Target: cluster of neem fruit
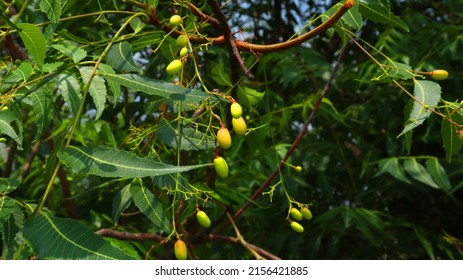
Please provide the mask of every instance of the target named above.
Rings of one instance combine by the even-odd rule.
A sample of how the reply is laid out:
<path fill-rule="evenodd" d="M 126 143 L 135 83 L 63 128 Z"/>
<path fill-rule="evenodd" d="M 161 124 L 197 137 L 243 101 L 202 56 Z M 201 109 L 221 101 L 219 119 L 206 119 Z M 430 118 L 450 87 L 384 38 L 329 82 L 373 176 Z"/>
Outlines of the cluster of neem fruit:
<path fill-rule="evenodd" d="M 186 34 L 182 34 L 177 37 L 176 44 L 179 49 L 180 49 L 179 53 L 179 57 L 180 59 L 175 59 L 171 62 L 170 62 L 166 68 L 166 72 L 170 75 L 174 75 L 181 71 L 182 66 L 182 62 L 181 59 L 185 57 L 188 53 L 188 48 L 187 46 L 189 42 L 188 37 Z M 170 25 L 173 27 L 177 27 L 181 25 L 182 23 L 182 18 L 178 15 L 173 15 L 170 19 Z"/>
<path fill-rule="evenodd" d="M 290 215 L 292 219 L 290 221 L 290 225 L 293 230 L 298 233 L 302 233 L 304 230 L 304 228 L 299 222 L 303 220 L 311 220 L 312 218 L 312 214 L 310 210 L 307 206 L 303 206 L 299 209 L 291 206 L 290 211 Z"/>

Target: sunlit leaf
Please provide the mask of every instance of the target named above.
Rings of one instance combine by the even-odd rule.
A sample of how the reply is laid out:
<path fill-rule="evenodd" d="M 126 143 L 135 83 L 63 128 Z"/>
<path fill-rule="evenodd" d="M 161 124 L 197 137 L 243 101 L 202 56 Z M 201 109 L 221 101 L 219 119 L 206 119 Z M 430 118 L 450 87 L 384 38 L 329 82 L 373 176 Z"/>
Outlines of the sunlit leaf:
<path fill-rule="evenodd" d="M 0 133 L 4 133 L 13 139 L 17 142 L 19 148 L 22 149 L 23 135 L 23 124 L 21 114 L 19 108 L 16 104 L 12 104 L 7 110 L 0 111 Z"/>
<path fill-rule="evenodd" d="M 51 46 L 73 60 L 73 62 L 77 63 L 79 62 L 87 56 L 87 52 L 82 48 L 76 45 L 68 43 L 69 44 L 55 44 Z"/>
<path fill-rule="evenodd" d="M 436 184 L 431 176 L 424 166 L 418 162 L 415 158 L 410 158 L 405 160 L 403 164 L 404 166 L 405 171 L 412 177 L 416 180 L 422 183 L 432 187 L 435 188 L 439 188 L 439 185 Z"/>
<path fill-rule="evenodd" d="M 114 106 L 116 106 L 120 96 L 121 90 L 120 84 L 116 83 L 113 81 L 109 79 L 105 79 L 109 87 L 109 88 L 113 95 L 114 99 Z M 106 64 L 102 63 L 100 63 L 98 67 L 99 72 L 101 73 L 112 74 L 116 74 L 115 70 L 110 66 Z"/>
<path fill-rule="evenodd" d="M 107 94 L 105 82 L 102 78 L 98 76 L 94 76 L 88 89 L 89 92 L 92 97 L 94 103 L 96 108 L 96 114 L 95 119 L 99 119 L 103 112 L 106 101 L 106 96 Z M 84 67 L 80 67 L 79 69 L 84 83 L 86 84 L 89 82 L 91 75 L 93 71 L 93 67 L 86 66 Z"/>
<path fill-rule="evenodd" d="M 30 76 L 32 73 L 32 66 L 30 63 L 26 62 L 22 62 L 20 66 L 19 66 L 14 70 L 11 72 L 15 75 L 19 77 L 24 81 L 27 81 Z"/>
<path fill-rule="evenodd" d="M 73 115 L 76 115 L 82 98 L 81 93 L 81 88 L 76 78 L 70 74 L 61 74 L 56 77 L 57 86 L 59 91 L 62 95 L 66 103 L 70 108 Z"/>
<path fill-rule="evenodd" d="M 38 65 L 42 66 L 44 62 L 46 50 L 46 42 L 44 36 L 41 31 L 38 27 L 32 24 L 28 23 L 21 23 L 17 25 L 22 29 L 19 34 L 27 50 L 32 56 Z"/>
<path fill-rule="evenodd" d="M 240 103 L 249 107 L 261 101 L 263 98 L 265 94 L 264 92 L 260 92 L 254 89 L 247 87 L 238 86 L 237 96 Z"/>
<path fill-rule="evenodd" d="M 392 14 L 390 10 L 388 1 L 374 0 L 360 0 L 359 10 L 363 17 L 372 21 L 382 23 L 389 24 L 395 27 L 401 28 L 403 30 L 408 32 L 409 28 L 405 22 L 398 17 Z"/>

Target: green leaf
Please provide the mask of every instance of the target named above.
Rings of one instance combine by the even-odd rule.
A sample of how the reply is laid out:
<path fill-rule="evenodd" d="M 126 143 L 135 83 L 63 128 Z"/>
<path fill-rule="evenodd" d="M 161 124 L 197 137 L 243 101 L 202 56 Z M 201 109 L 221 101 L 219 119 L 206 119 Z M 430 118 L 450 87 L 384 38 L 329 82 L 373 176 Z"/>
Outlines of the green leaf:
<path fill-rule="evenodd" d="M 134 74 L 121 74 L 117 75 L 111 74 L 105 74 L 101 73 L 100 75 L 106 79 L 135 90 L 147 93 L 151 95 L 160 96 L 165 98 L 179 101 L 202 102 L 208 99 L 212 101 L 216 101 L 217 97 L 208 94 L 202 91 L 181 87 L 168 82 L 157 80 Z"/>
<path fill-rule="evenodd" d="M 389 81 L 396 79 L 407 80 L 412 79 L 414 76 L 412 72 L 411 73 L 412 68 L 409 65 L 402 63 L 390 60 L 388 60 L 386 64 L 387 65 L 392 66 L 390 67 L 386 67 L 387 72 L 387 76 L 389 79 Z"/>
<path fill-rule="evenodd" d="M 0 178 L 0 194 L 7 194 L 13 191 L 18 187 L 19 187 L 21 183 L 19 179 L 14 177 L 12 178 Z"/>
<path fill-rule="evenodd" d="M 342 16 L 341 21 L 344 24 L 351 28 L 355 29 L 356 31 L 360 30 L 363 25 L 363 22 L 362 17 L 358 10 L 359 6 L 358 1 L 355 1 L 355 4 Z M 346 1 L 342 1 L 344 2 L 340 2 L 333 6 L 323 14 L 322 19 L 324 21 L 325 21 L 335 13 Z"/>
<path fill-rule="evenodd" d="M 240 104 L 245 105 L 249 107 L 261 101 L 265 95 L 264 92 L 259 92 L 251 88 L 247 87 L 238 86 L 237 96 L 240 103 Z"/>
<path fill-rule="evenodd" d="M 405 127 L 399 135 L 398 137 L 422 124 L 432 113 L 427 107 L 431 108 L 435 108 L 439 102 L 441 97 L 441 87 L 437 83 L 430 81 L 423 81 L 415 80 L 414 86 L 414 96 L 416 100 L 410 100 L 405 109 L 406 119 Z"/>
<path fill-rule="evenodd" d="M 2 259 L 7 260 L 20 259 L 24 259 L 31 255 L 27 247 L 23 248 L 18 256 L 17 254 L 18 250 L 24 241 L 22 237 L 21 229 L 23 228 L 24 219 L 24 215 L 20 206 L 16 204 L 14 206 L 13 213 L 9 217 L 7 221 L 0 225 L 0 232 L 2 237 L 3 245 L 3 250 L 1 256 Z"/>
<path fill-rule="evenodd" d="M 52 23 L 51 25 L 47 26 L 46 32 L 45 32 L 47 37 L 51 37 L 51 35 L 56 28 L 58 26 L 61 15 L 61 1 L 59 0 L 43 0 L 39 2 L 39 4 L 41 9 L 47 16 L 47 17 Z"/>
<path fill-rule="evenodd" d="M 19 66 L 14 70 L 11 72 L 15 75 L 19 77 L 24 81 L 27 81 L 30 76 L 32 73 L 32 66 L 30 63 L 26 62 L 22 62 L 20 66 Z"/>
<path fill-rule="evenodd" d="M 111 47 L 107 54 L 106 59 L 107 64 L 108 64 L 114 68 L 119 71 L 126 72 L 136 72 L 140 74 L 143 72 L 135 63 L 133 60 L 133 54 L 131 49 L 131 45 L 128 42 L 124 41 L 123 42 L 115 44 Z"/>
<path fill-rule="evenodd" d="M 12 214 L 14 209 L 15 203 L 14 199 L 8 196 L 0 196 L 0 225 L 4 224 L 9 218 L 11 214 Z"/>
<path fill-rule="evenodd" d="M 112 206 L 113 208 L 112 215 L 112 219 L 117 226 L 120 215 L 123 211 L 124 211 L 130 206 L 132 199 L 130 191 L 130 185 L 127 185 L 118 192 L 114 198 Z"/>
<path fill-rule="evenodd" d="M 65 102 L 70 108 L 73 115 L 76 116 L 82 98 L 81 93 L 81 89 L 79 84 L 77 80 L 73 75 L 69 74 L 59 74 L 56 78 L 57 87 L 59 91 L 63 96 Z"/>
<path fill-rule="evenodd" d="M 212 78 L 218 85 L 226 87 L 230 87 L 233 85 L 232 84 L 229 73 L 226 72 L 225 69 L 224 63 L 217 63 L 213 68 L 210 73 L 210 78 Z"/>
<path fill-rule="evenodd" d="M 91 174 L 103 177 L 141 178 L 140 177 L 158 176 L 166 174 L 184 172 L 211 165 L 207 164 L 190 166 L 174 166 L 155 161 L 151 159 L 138 157 L 128 152 L 104 146 L 90 146 L 82 147 L 68 146 L 57 154 L 62 163 L 71 168 L 76 172 L 80 173 Z"/>
<path fill-rule="evenodd" d="M 462 140 L 459 139 L 457 133 L 458 128 L 448 120 L 443 117 L 441 127 L 441 136 L 446 154 L 446 160 L 451 163 L 452 156 L 459 153 L 462 147 Z M 453 110 L 458 109 L 459 104 L 454 106 L 453 104 L 450 106 L 445 108 L 445 113 L 450 120 L 459 124 L 463 124 L 463 117 L 460 113 L 460 110 L 459 110 L 452 114 Z"/>
<path fill-rule="evenodd" d="M 51 113 L 53 108 L 54 102 L 53 98 L 50 92 L 48 92 L 48 89 L 42 86 L 38 91 L 32 92 L 28 97 L 31 101 L 34 111 L 36 117 L 37 127 L 38 128 L 37 133 L 35 136 L 37 140 L 42 136 L 45 131 L 49 126 L 51 117 Z"/>
<path fill-rule="evenodd" d="M 7 135 L 17 142 L 19 148 L 22 149 L 23 135 L 23 125 L 21 113 L 17 104 L 13 104 L 7 108 L 9 109 L 0 112 L 0 132 Z"/>
<path fill-rule="evenodd" d="M 103 260 L 115 260 L 120 259 L 124 260 L 135 259 L 121 250 L 110 245 L 110 243 L 95 233 L 88 227 L 78 221 L 66 218 L 50 217 L 42 212 L 36 217 L 26 221 L 23 230 L 24 237 L 29 243 L 37 254 L 39 259 L 60 259 Z"/>
<path fill-rule="evenodd" d="M 141 19 L 137 17 L 138 18 L 134 18 L 130 23 L 130 25 L 134 31 L 133 35 L 134 35 L 140 32 L 146 25 Z"/>
<path fill-rule="evenodd" d="M 130 192 L 133 200 L 136 206 L 157 226 L 162 230 L 168 234 L 171 230 L 170 223 L 160 203 L 156 198 L 153 193 L 149 191 L 143 183 L 141 179 L 135 179 L 130 186 Z"/>
<path fill-rule="evenodd" d="M 91 82 L 89 89 L 90 96 L 91 95 L 96 108 L 96 114 L 95 119 L 99 119 L 104 111 L 104 106 L 106 102 L 106 97 L 107 93 L 104 79 L 98 76 L 94 76 Z M 86 85 L 90 78 L 93 71 L 93 67 L 80 67 L 79 70 L 81 74 L 83 80 Z"/>
<path fill-rule="evenodd" d="M 116 83 L 113 81 L 106 79 L 105 79 L 108 85 L 110 90 L 113 94 L 114 100 L 114 105 L 115 107 L 119 99 L 121 91 L 120 84 Z M 116 74 L 115 70 L 110 66 L 106 64 L 102 63 L 100 63 L 98 67 L 99 73 L 108 74 Z"/>
<path fill-rule="evenodd" d="M 437 158 L 429 158 L 426 162 L 425 164 L 427 169 L 436 183 L 438 184 L 440 188 L 446 191 L 448 191 L 451 189 L 451 185 L 447 174 L 445 170 Z"/>
<path fill-rule="evenodd" d="M 188 127 L 182 127 L 181 132 L 181 136 L 182 134 L 180 149 L 183 150 L 194 150 L 213 149 L 215 146 L 215 139 L 211 136 L 204 133 L 194 128 Z M 177 122 L 168 122 L 164 119 L 162 119 L 159 124 L 159 128 L 157 132 L 157 136 L 160 141 L 167 145 L 171 147 L 178 147 L 178 137 L 179 133 L 177 130 Z"/>
<path fill-rule="evenodd" d="M 375 176 L 378 176 L 385 173 L 388 173 L 397 179 L 407 183 L 411 183 L 411 182 L 406 175 L 404 171 L 397 158 L 386 158 L 388 159 L 383 159 L 378 162 L 379 169 Z"/>
<path fill-rule="evenodd" d="M 418 161 L 414 158 L 409 158 L 404 161 L 404 168 L 407 173 L 416 180 L 434 188 L 438 188 L 440 187 L 436 184 L 431 176 L 423 165 L 417 162 Z"/>
<path fill-rule="evenodd" d="M 409 29 L 406 23 L 402 21 L 399 17 L 396 16 L 391 13 L 389 5 L 387 1 L 386 2 L 379 0 L 360 0 L 360 4 L 359 9 L 360 13 L 362 14 L 364 18 L 380 23 L 389 24 L 392 26 L 400 28 L 408 33 Z"/>
<path fill-rule="evenodd" d="M 68 43 L 64 45 L 60 44 L 54 44 L 51 46 L 73 60 L 74 64 L 79 62 L 87 56 L 87 52 L 82 48 L 76 45 L 69 43 Z"/>
<path fill-rule="evenodd" d="M 46 43 L 45 38 L 42 33 L 38 27 L 32 24 L 28 23 L 21 23 L 17 25 L 22 29 L 19 34 L 27 50 L 32 56 L 38 65 L 41 66 L 43 65 L 45 59 L 46 47 Z"/>
<path fill-rule="evenodd" d="M 434 260 L 435 259 L 435 255 L 433 251 L 432 244 L 425 235 L 424 231 L 421 229 L 417 227 L 413 226 L 414 231 L 416 236 L 418 240 L 421 244 L 430 258 Z"/>

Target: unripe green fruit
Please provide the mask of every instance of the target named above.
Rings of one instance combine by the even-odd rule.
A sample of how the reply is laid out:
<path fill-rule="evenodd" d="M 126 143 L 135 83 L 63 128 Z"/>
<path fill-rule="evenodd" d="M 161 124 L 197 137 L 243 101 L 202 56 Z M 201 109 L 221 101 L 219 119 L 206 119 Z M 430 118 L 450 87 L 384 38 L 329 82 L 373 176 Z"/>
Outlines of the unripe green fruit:
<path fill-rule="evenodd" d="M 180 60 L 176 59 L 177 60 L 173 60 L 167 67 L 166 70 L 169 75 L 173 75 L 178 73 L 180 70 L 182 66 L 182 62 Z"/>
<path fill-rule="evenodd" d="M 180 51 L 180 58 L 182 58 L 188 54 L 188 49 L 187 47 L 183 47 Z"/>
<path fill-rule="evenodd" d="M 200 211 L 197 212 L 196 217 L 198 222 L 201 226 L 205 228 L 209 228 L 211 224 L 211 222 L 209 218 L 205 212 L 200 210 Z"/>
<path fill-rule="evenodd" d="M 242 109 L 241 105 L 237 102 L 233 102 L 231 105 L 230 110 L 232 117 L 236 119 L 241 117 L 242 115 Z"/>
<path fill-rule="evenodd" d="M 241 117 L 239 118 L 233 118 L 232 121 L 232 125 L 235 132 L 240 135 L 245 135 L 246 133 L 246 128 L 247 128 L 245 120 Z"/>
<path fill-rule="evenodd" d="M 298 209 L 294 208 L 291 208 L 290 213 L 291 217 L 295 220 L 299 221 L 303 220 L 303 217 L 301 213 Z"/>
<path fill-rule="evenodd" d="M 302 171 L 302 167 L 300 166 L 295 166 L 294 169 L 296 172 L 301 172 Z"/>
<path fill-rule="evenodd" d="M 437 80 L 444 80 L 448 78 L 449 73 L 445 70 L 435 70 L 431 72 L 431 78 Z"/>
<path fill-rule="evenodd" d="M 228 149 L 230 148 L 232 143 L 231 136 L 228 129 L 226 127 L 222 127 L 218 130 L 217 135 L 217 140 L 220 146 L 224 149 Z"/>
<path fill-rule="evenodd" d="M 182 22 L 182 18 L 178 15 L 173 15 L 170 19 L 170 24 L 172 27 L 176 27 L 180 25 Z"/>
<path fill-rule="evenodd" d="M 457 133 L 457 137 L 461 140 L 463 141 L 463 130 L 457 130 L 456 133 Z"/>
<path fill-rule="evenodd" d="M 214 167 L 217 174 L 222 178 L 226 178 L 228 175 L 229 171 L 227 162 L 221 157 L 216 157 L 214 160 Z"/>
<path fill-rule="evenodd" d="M 312 214 L 310 210 L 308 209 L 310 208 L 304 207 L 301 208 L 301 213 L 304 219 L 308 220 L 312 219 Z"/>
<path fill-rule="evenodd" d="M 187 258 L 188 253 L 186 245 L 181 239 L 178 239 L 174 245 L 174 253 L 177 259 L 180 260 L 186 260 Z"/>
<path fill-rule="evenodd" d="M 178 47 L 178 48 L 182 48 L 186 46 L 188 43 L 188 37 L 185 35 L 181 35 L 176 39 L 176 43 Z"/>
<path fill-rule="evenodd" d="M 304 230 L 303 226 L 298 223 L 299 222 L 293 221 L 292 221 L 290 225 L 293 230 L 298 233 L 302 233 Z"/>

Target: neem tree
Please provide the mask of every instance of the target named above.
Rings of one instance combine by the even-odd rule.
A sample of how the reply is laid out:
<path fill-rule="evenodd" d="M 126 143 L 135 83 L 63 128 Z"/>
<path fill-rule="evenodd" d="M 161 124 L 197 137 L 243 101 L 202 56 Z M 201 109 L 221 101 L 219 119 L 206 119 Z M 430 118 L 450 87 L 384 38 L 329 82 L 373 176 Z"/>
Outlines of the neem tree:
<path fill-rule="evenodd" d="M 271 253 L 275 248 L 254 245 L 247 240 L 268 231 L 264 223 L 281 224 L 292 238 L 300 238 L 312 221 L 310 207 L 316 204 L 317 197 L 302 195 L 294 186 L 301 182 L 294 179 L 306 169 L 291 157 L 306 161 L 300 153 L 312 153 L 299 146 L 318 116 L 330 116 L 333 122 L 344 123 L 335 106 L 326 96 L 346 56 L 360 54 L 369 58 L 368 63 L 356 65 L 351 72 L 370 85 L 387 83 L 398 87 L 410 100 L 405 108 L 406 120 L 401 133 L 411 147 L 413 131 L 432 115 L 441 118 L 443 142 L 448 161 L 461 149 L 461 104 L 441 99 L 441 87 L 434 81 L 448 78 L 445 70 L 416 71 L 405 63 L 395 61 L 361 37 L 364 21 L 369 20 L 407 31 L 407 25 L 391 13 L 388 1 L 380 0 L 343 1 L 315 16 L 287 41 L 259 45 L 247 36 L 251 30 L 238 30 L 228 18 L 234 11 L 224 11 L 229 5 L 212 0 L 195 2 L 176 0 L 162 2 L 151 0 L 142 2 L 130 0 L 110 3 L 62 1 L 25 1 L 2 3 L 2 25 L 0 41 L 3 45 L 0 124 L 6 154 L 0 184 L 0 220 L 3 243 L 2 257 L 6 259 L 67 259 L 236 258 L 279 258 Z M 275 71 L 283 72 L 298 63 L 297 57 L 288 57 L 286 50 L 304 50 L 319 64 L 314 64 L 314 78 L 324 82 L 310 83 L 310 94 L 297 101 L 286 94 L 274 92 L 270 75 Z M 409 180 L 408 176 L 437 188 L 450 190 L 448 178 L 438 159 L 430 156 L 423 165 L 415 158 L 387 158 L 379 162 L 377 174 L 389 173 L 400 180 Z M 311 53 L 310 40 L 322 36 L 328 45 L 328 37 L 340 42 L 331 53 L 334 62 L 324 61 L 315 53 Z M 349 213 L 367 237 L 377 221 L 377 213 L 359 208 Z M 290 110 L 301 110 L 304 120 L 291 121 Z M 309 82 L 282 75 L 281 84 Z M 218 248 L 232 248 L 232 254 L 225 253 Z M 279 211 L 271 210 L 273 199 Z M 363 225 L 359 222 L 363 216 L 369 220 Z M 286 106 L 281 111 L 271 105 Z M 98 229 L 95 233 L 88 225 Z"/>

